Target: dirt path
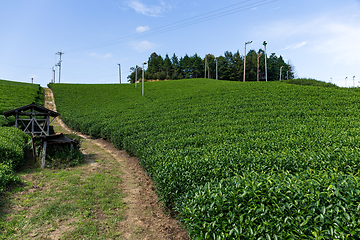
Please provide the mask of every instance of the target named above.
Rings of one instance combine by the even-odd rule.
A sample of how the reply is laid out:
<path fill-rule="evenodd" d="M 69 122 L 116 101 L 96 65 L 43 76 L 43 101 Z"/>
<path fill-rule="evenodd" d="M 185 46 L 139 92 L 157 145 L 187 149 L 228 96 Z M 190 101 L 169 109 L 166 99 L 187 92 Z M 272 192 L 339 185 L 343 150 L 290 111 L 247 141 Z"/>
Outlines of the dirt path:
<path fill-rule="evenodd" d="M 157 200 L 157 197 L 152 189 L 154 189 L 154 185 L 152 181 L 138 164 L 138 160 L 134 157 L 131 157 L 124 151 L 116 149 L 112 144 L 101 139 L 92 139 L 88 136 L 71 130 L 64 124 L 60 118 L 57 118 L 54 124 L 60 124 L 62 133 L 74 133 L 80 136 L 90 143 L 99 147 L 96 153 L 98 155 L 104 154 L 104 150 L 111 155 L 121 165 L 122 190 L 125 195 L 124 201 L 126 205 L 125 212 L 125 220 L 120 223 L 120 227 L 122 234 L 125 239 L 189 239 L 186 233 L 179 225 L 176 219 L 166 215 Z M 56 107 L 51 89 L 45 89 L 45 107 L 56 111 Z"/>

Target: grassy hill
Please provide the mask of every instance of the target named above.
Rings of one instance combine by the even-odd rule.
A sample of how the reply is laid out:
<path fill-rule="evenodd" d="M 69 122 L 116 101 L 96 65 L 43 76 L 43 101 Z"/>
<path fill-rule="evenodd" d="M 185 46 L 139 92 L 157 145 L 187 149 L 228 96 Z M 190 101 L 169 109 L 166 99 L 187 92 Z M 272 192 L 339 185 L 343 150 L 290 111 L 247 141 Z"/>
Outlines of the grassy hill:
<path fill-rule="evenodd" d="M 29 140 L 29 136 L 24 133 L 20 130 L 7 126 L 12 126 L 14 123 L 14 118 L 5 119 L 5 117 L 1 114 L 6 111 L 26 105 L 35 102 L 40 105 L 43 105 L 43 93 L 40 85 L 15 82 L 12 81 L 0 80 L 0 193 L 3 192 L 10 183 L 18 182 L 21 180 L 14 174 L 14 170 L 21 166 L 23 158 L 23 149 Z"/>
<path fill-rule="evenodd" d="M 239 238 L 252 239 L 306 239 L 360 237 L 360 180 L 358 175 L 360 154 L 358 130 L 360 124 L 359 93 L 352 90 L 333 87 L 307 86 L 282 82 L 230 82 L 205 79 L 145 83 L 145 97 L 141 97 L 141 85 L 136 89 L 131 85 L 88 85 L 52 84 L 58 111 L 62 114 L 62 118 L 70 127 L 96 138 L 100 137 L 111 141 L 117 146 L 138 157 L 141 163 L 156 184 L 156 190 L 163 204 L 170 209 L 175 210 L 191 237 L 203 239 Z"/>
<path fill-rule="evenodd" d="M 2 114 L 3 112 L 26 105 L 30 104 L 34 102 L 40 105 L 43 105 L 43 89 L 37 84 L 33 84 L 17 82 L 12 81 L 0 80 L 0 126 L 6 125 L 10 125 L 14 122 L 8 122 Z"/>

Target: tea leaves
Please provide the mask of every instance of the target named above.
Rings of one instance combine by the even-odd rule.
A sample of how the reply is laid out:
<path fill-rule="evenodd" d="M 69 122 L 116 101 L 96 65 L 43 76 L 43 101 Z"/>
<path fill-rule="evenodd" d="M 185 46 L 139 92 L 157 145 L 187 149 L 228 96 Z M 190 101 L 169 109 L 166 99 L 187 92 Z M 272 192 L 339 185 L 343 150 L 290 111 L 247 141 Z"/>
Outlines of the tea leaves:
<path fill-rule="evenodd" d="M 191 237 L 195 239 L 330 239 L 358 238 L 360 234 L 359 208 L 360 204 L 359 173 L 360 149 L 358 131 L 360 123 L 359 92 L 349 89 L 294 85 L 278 82 L 244 83 L 198 79 L 190 80 L 145 83 L 145 97 L 141 97 L 141 88 L 135 89 L 133 85 L 85 85 L 51 84 L 62 119 L 71 127 L 95 138 L 101 137 L 111 141 L 116 146 L 138 157 L 142 165 L 155 183 L 159 198 L 166 207 L 175 210 Z"/>

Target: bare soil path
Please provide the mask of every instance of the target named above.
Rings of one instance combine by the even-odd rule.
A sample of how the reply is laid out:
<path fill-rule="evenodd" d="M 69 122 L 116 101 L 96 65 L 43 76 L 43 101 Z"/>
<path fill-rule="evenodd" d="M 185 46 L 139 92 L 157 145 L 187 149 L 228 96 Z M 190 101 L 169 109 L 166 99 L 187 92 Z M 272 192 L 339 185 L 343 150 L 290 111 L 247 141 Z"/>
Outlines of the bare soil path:
<path fill-rule="evenodd" d="M 165 214 L 161 204 L 157 201 L 157 197 L 153 190 L 155 186 L 138 162 L 138 159 L 130 156 L 124 151 L 116 149 L 112 144 L 101 139 L 92 139 L 88 136 L 72 130 L 65 125 L 59 117 L 54 122 L 54 127 L 58 132 L 67 133 L 73 133 L 79 135 L 87 142 L 86 146 L 83 150 L 85 154 L 90 153 L 100 155 L 106 153 L 110 154 L 114 160 L 118 162 L 121 168 L 119 172 L 122 180 L 122 190 L 125 195 L 124 201 L 126 205 L 125 210 L 125 219 L 121 222 L 119 227 L 124 239 L 189 239 L 185 230 L 180 227 L 178 220 Z M 56 107 L 51 89 L 45 88 L 45 107 L 56 111 Z M 96 163 L 91 163 L 92 167 L 96 167 Z M 91 144 L 97 146 L 99 147 L 91 147 Z"/>

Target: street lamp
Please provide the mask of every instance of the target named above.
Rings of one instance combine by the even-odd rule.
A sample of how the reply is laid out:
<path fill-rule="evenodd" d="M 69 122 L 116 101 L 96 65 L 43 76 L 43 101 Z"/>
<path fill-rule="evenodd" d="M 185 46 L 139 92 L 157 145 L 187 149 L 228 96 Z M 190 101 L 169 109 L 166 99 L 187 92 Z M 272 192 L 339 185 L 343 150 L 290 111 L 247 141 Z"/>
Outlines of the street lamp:
<path fill-rule="evenodd" d="M 143 65 L 142 70 L 143 70 L 142 73 L 142 96 L 144 96 L 144 65 L 146 65 L 146 62 L 145 62 L 141 65 Z"/>
<path fill-rule="evenodd" d="M 348 77 L 345 77 L 345 87 L 347 87 L 347 81 L 346 81 Z"/>
<path fill-rule="evenodd" d="M 245 78 L 246 66 L 246 46 L 247 44 L 251 44 L 253 42 L 251 41 L 247 42 L 245 42 L 245 47 L 244 62 L 244 69 L 243 82 L 245 82 Z"/>
<path fill-rule="evenodd" d="M 264 47 L 265 61 L 265 73 L 266 83 L 267 81 L 267 59 L 266 50 L 266 46 L 267 44 L 265 40 L 263 43 Z"/>
<path fill-rule="evenodd" d="M 353 78 L 353 87 L 355 87 L 355 79 L 354 81 L 355 77 L 354 75 Z"/>
<path fill-rule="evenodd" d="M 280 80 L 281 82 L 281 77 L 283 65 L 282 67 L 281 65 L 280 70 Z"/>
<path fill-rule="evenodd" d="M 121 85 L 121 66 L 122 65 L 118 64 L 119 68 L 119 81 Z"/>
<path fill-rule="evenodd" d="M 136 64 L 135 71 L 136 69 L 135 80 L 135 88 L 137 88 L 137 79 L 138 81 L 137 76 L 137 70 L 138 66 Z"/>

